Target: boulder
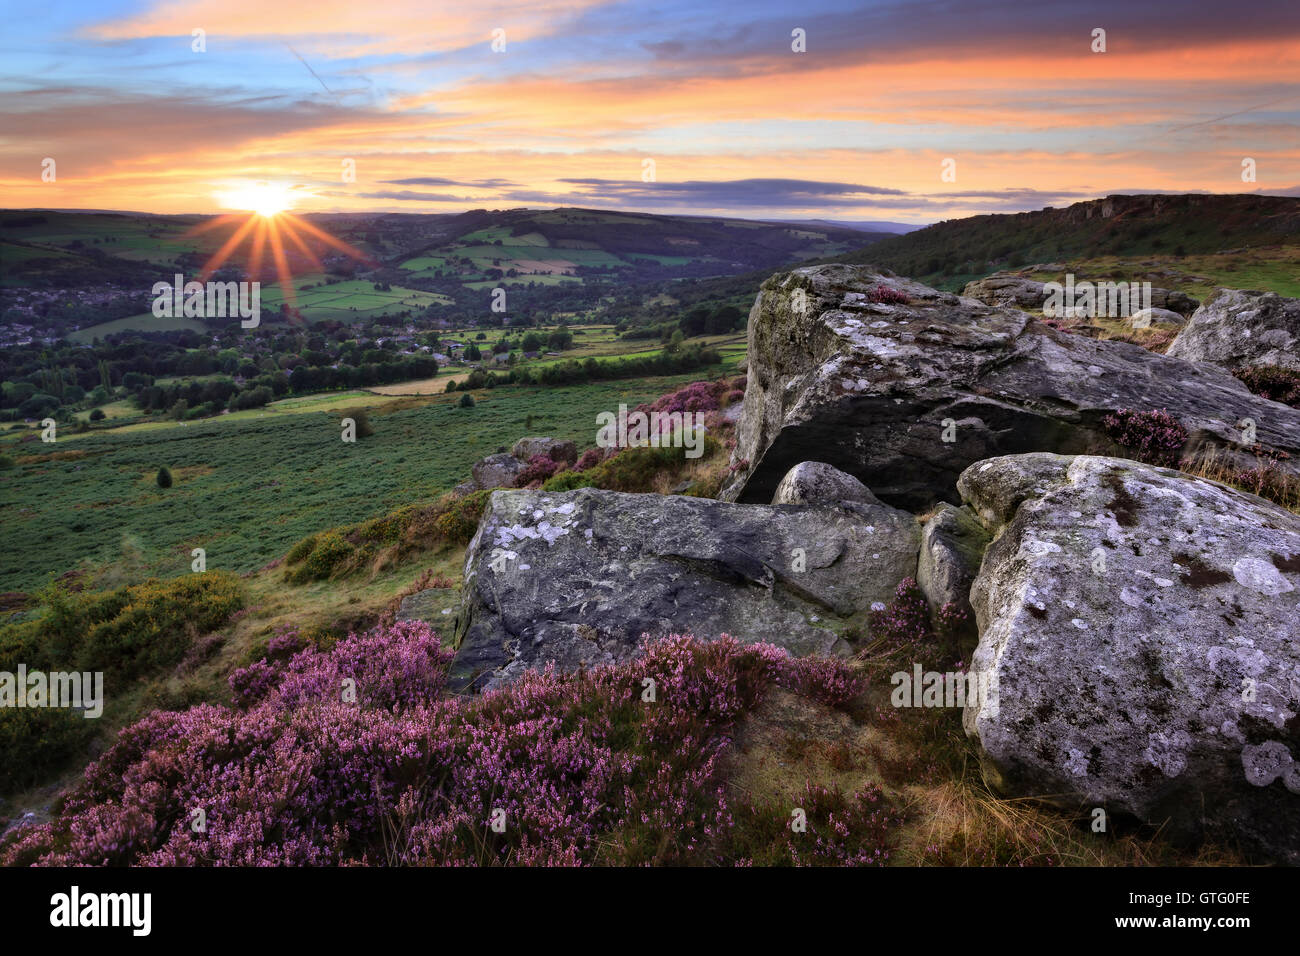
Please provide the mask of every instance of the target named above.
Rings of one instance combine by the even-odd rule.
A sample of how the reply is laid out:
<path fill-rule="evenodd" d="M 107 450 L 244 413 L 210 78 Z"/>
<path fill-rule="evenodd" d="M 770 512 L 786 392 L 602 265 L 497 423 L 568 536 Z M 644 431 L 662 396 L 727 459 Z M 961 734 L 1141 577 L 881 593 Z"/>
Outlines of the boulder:
<path fill-rule="evenodd" d="M 534 456 L 541 455 L 558 462 L 575 463 L 578 457 L 577 447 L 573 441 L 563 440 L 547 437 L 527 437 L 519 439 L 514 445 L 511 452 L 514 457 L 526 463 Z"/>
<path fill-rule="evenodd" d="M 1000 306 L 1016 306 L 1021 308 L 1040 309 L 1048 297 L 1044 283 L 1013 274 L 998 273 L 988 277 L 967 283 L 963 290 L 962 295 L 989 305 Z"/>
<path fill-rule="evenodd" d="M 1198 300 L 1186 294 L 1176 290 L 1153 288 L 1151 292 L 1151 307 L 1176 313 L 1184 317 L 1192 314 L 1200 304 Z"/>
<path fill-rule="evenodd" d="M 1300 865 L 1300 629 L 1300 517 L 1271 503 L 1211 481 L 1118 458 L 1036 454 L 998 458 L 970 466 L 959 479 L 961 493 L 995 533 L 970 592 L 981 635 L 971 668 L 988 680 L 989 693 L 962 714 L 967 733 L 978 738 L 986 780 L 1002 795 L 1038 798 L 1076 810 L 1096 808 L 1165 828 L 1174 838 L 1214 837 L 1264 859 Z"/>
<path fill-rule="evenodd" d="M 1050 268 L 1044 266 L 1028 268 L 1021 273 L 998 272 L 986 278 L 966 283 L 962 295 L 989 305 L 1041 310 L 1049 297 L 1046 283 L 1028 278 L 1026 274 L 1032 272 L 1065 271 L 1064 267 Z M 1198 306 L 1197 300 L 1179 291 L 1152 287 L 1151 292 L 1151 307 L 1188 315 Z M 1092 311 L 1067 307 L 1061 317 L 1074 318 L 1089 318 Z M 1085 281 L 1095 282 L 1107 280 L 1086 280 L 1076 276 L 1076 283 Z"/>
<path fill-rule="evenodd" d="M 939 500 L 956 501 L 955 478 L 973 462 L 998 455 L 1035 451 L 1086 453 L 1113 449 L 1101 421 L 1116 409 L 1166 410 L 1190 432 L 1189 454 L 1214 443 L 1230 468 L 1256 465 L 1238 423 L 1247 418 L 1256 422 L 1256 441 L 1290 454 L 1289 471 L 1300 461 L 1300 411 L 1257 397 L 1223 369 L 1180 361 L 1128 343 L 1092 339 L 1058 331 L 1016 309 L 995 308 L 863 266 L 832 264 L 799 268 L 764 281 L 751 312 L 748 330 L 749 375 L 728 482 L 720 495 L 729 501 L 768 502 L 791 467 L 813 459 L 855 476 L 885 502 L 919 512 Z M 881 286 L 909 297 L 905 304 L 882 302 Z"/>
<path fill-rule="evenodd" d="M 1188 361 L 1207 363 L 1230 369 L 1242 366 L 1277 366 L 1300 371 L 1300 299 L 1282 297 L 1277 294 L 1221 289 L 1197 310 L 1169 348 L 1167 354 Z"/>
<path fill-rule="evenodd" d="M 526 467 L 525 463 L 508 453 L 498 453 L 483 458 L 472 466 L 471 472 L 474 485 L 479 489 L 489 489 L 507 487 L 513 487 L 516 478 Z"/>
<path fill-rule="evenodd" d="M 746 642 L 770 641 L 801 655 L 846 653 L 847 645 L 836 634 L 833 623 L 866 611 L 872 602 L 888 600 L 901 579 L 915 574 L 919 531 L 912 517 L 884 505 L 850 502 L 838 507 L 801 505 L 740 505 L 706 499 L 581 489 L 557 494 L 530 489 L 494 492 L 467 552 L 458 629 L 461 639 L 450 677 L 453 688 L 490 689 L 552 663 L 561 671 L 627 659 L 636 653 L 642 636 L 682 632 L 710 638 L 726 633 Z"/>
<path fill-rule="evenodd" d="M 1180 313 L 1166 309 L 1153 307 L 1138 310 L 1129 317 L 1129 323 L 1135 328 L 1146 328 L 1158 325 L 1183 326 L 1187 323 L 1187 319 Z"/>
<path fill-rule="evenodd" d="M 779 484 L 772 500 L 771 504 L 837 504 L 850 501 L 878 505 L 879 501 L 869 489 L 854 477 L 822 462 L 803 462 L 790 469 Z"/>
<path fill-rule="evenodd" d="M 922 527 L 917 582 L 928 603 L 933 619 L 945 605 L 952 605 L 966 615 L 953 635 L 964 658 L 967 652 L 974 648 L 978 632 L 975 616 L 969 600 L 970 590 L 990 538 L 984 527 L 971 511 L 942 502 Z"/>

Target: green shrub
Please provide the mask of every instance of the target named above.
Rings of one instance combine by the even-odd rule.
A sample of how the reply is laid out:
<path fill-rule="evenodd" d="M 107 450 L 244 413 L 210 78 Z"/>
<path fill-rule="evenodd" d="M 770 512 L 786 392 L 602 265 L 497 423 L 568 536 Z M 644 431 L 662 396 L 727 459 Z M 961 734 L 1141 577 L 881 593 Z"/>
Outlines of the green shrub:
<path fill-rule="evenodd" d="M 629 447 L 585 471 L 572 476 L 572 484 L 563 481 L 569 473 L 558 474 L 543 486 L 544 490 L 558 491 L 581 487 L 591 487 L 631 493 L 653 491 L 659 476 L 675 476 L 681 473 L 688 463 L 711 458 L 721 450 L 721 444 L 711 436 L 705 436 L 700 459 L 685 459 L 683 448 L 669 447 L 637 446 Z"/>
<path fill-rule="evenodd" d="M 472 394 L 466 392 L 459 401 L 459 407 L 464 408 L 475 408 L 476 402 Z"/>
<path fill-rule="evenodd" d="M 434 529 L 441 537 L 449 542 L 462 545 L 467 544 L 473 538 L 487 504 L 491 491 L 485 490 L 471 493 L 450 503 L 449 507 L 434 520 Z"/>
<path fill-rule="evenodd" d="M 6 707 L 0 709 L 0 792 L 8 793 L 38 784 L 82 752 L 97 729 L 98 721 L 85 718 L 80 710 L 65 708 L 22 709 Z"/>
<path fill-rule="evenodd" d="M 572 490 L 585 487 L 596 487 L 595 480 L 589 472 L 578 472 L 569 470 L 559 473 L 543 483 L 542 490 L 555 492 Z"/>
<path fill-rule="evenodd" d="M 115 693 L 122 693 L 126 682 L 152 675 L 181 661 L 195 637 L 217 628 L 244 604 L 239 578 L 226 572 L 210 571 L 99 592 L 73 593 L 53 583 L 38 593 L 45 612 L 38 617 L 0 627 L 0 671 L 16 672 L 21 663 L 29 671 L 104 672 L 104 696 L 111 701 Z M 37 783 L 80 751 L 99 728 L 99 721 L 86 719 L 79 711 L 56 708 L 35 710 L 0 708 L 0 793 Z"/>
<path fill-rule="evenodd" d="M 209 571 L 167 580 L 154 580 L 122 589 L 92 603 L 86 615 L 88 627 L 78 655 L 80 670 L 98 670 L 121 677 L 138 677 L 179 662 L 195 637 L 212 631 L 243 605 L 242 589 L 237 578 L 225 572 Z"/>
<path fill-rule="evenodd" d="M 172 475 L 168 467 L 162 466 L 157 473 L 156 478 L 156 482 L 159 488 L 166 489 L 172 487 L 173 481 Z"/>
<path fill-rule="evenodd" d="M 297 564 L 304 560 L 312 551 L 316 545 L 317 535 L 312 535 L 298 541 L 289 551 L 286 555 L 285 560 L 287 564 Z"/>
<path fill-rule="evenodd" d="M 341 418 L 351 418 L 355 425 L 355 437 L 359 439 L 374 435 L 374 429 L 369 419 L 367 410 L 363 408 L 354 408 L 342 411 Z"/>
<path fill-rule="evenodd" d="M 312 547 L 300 566 L 286 573 L 286 580 L 291 583 L 298 584 L 327 579 L 335 575 L 356 553 L 356 547 L 334 531 L 329 531 L 314 537 Z"/>

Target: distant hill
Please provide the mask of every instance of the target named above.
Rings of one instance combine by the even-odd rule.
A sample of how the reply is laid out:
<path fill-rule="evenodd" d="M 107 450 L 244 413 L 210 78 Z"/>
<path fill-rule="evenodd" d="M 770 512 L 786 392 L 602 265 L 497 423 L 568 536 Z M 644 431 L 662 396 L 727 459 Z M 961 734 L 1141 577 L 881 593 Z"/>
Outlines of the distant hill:
<path fill-rule="evenodd" d="M 903 234 L 924 228 L 920 225 L 888 221 L 861 221 L 845 220 L 813 219 L 811 220 L 775 220 L 783 223 L 815 228 L 821 227 L 844 228 L 872 233 Z"/>
<path fill-rule="evenodd" d="M 602 313 L 616 320 L 640 318 L 646 308 L 656 317 L 673 309 L 694 282 L 771 271 L 852 252 L 888 235 L 830 224 L 790 224 L 705 216 L 677 216 L 571 208 L 541 210 L 516 208 L 448 214 L 304 213 L 299 223 L 281 220 L 298 233 L 278 243 L 297 292 L 292 301 L 280 292 L 277 259 L 264 245 L 255 276 L 248 272 L 259 248 L 252 230 L 230 253 L 220 279 L 253 278 L 263 283 L 263 304 L 277 313 L 283 304 L 308 321 L 365 319 L 388 314 L 421 314 L 451 323 L 471 321 L 485 313 L 494 289 L 508 289 L 511 319 L 519 322 Z M 0 210 L 0 316 L 50 332 L 85 331 L 84 337 L 131 329 L 158 330 L 176 325 L 175 321 L 158 322 L 148 313 L 152 286 L 181 272 L 192 279 L 239 228 L 242 220 L 213 224 L 214 216 L 39 210 Z M 359 253 L 351 258 L 310 231 L 317 229 Z M 757 282 L 748 282 L 733 298 L 751 297 Z M 370 289 L 345 285 L 365 281 Z"/>
<path fill-rule="evenodd" d="M 1143 195 L 1120 195 L 1027 213 L 986 215 L 941 222 L 900 236 L 888 237 L 866 248 L 836 257 L 839 261 L 876 264 L 925 282 L 940 283 L 946 278 L 978 275 L 1028 264 L 1105 256 L 1183 256 L 1300 242 L 1300 198 L 1251 195 Z"/>

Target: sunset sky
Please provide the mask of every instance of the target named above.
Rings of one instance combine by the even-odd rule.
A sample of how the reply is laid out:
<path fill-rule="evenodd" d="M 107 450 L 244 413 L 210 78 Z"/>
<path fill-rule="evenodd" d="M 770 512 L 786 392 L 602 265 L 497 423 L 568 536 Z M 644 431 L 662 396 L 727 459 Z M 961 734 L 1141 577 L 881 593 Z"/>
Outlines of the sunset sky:
<path fill-rule="evenodd" d="M 733 4 L 686 0 L 431 3 L 402 0 L 102 0 L 35 4 L 4 1 L 0 64 L 0 206 L 214 212 L 251 182 L 288 188 L 299 211 L 455 212 L 473 208 L 564 205 L 773 218 L 880 219 L 913 222 L 1058 206 L 1115 192 L 1196 191 L 1300 195 L 1300 4 L 1295 0 L 1108 2 L 867 2 L 747 0 Z M 1106 29 L 1107 53 L 1091 52 L 1093 28 Z M 1241 182 L 1245 157 L 1257 161 L 1257 183 Z M 807 53 L 791 51 L 794 29 L 806 30 Z M 56 160 L 56 182 L 41 182 L 44 158 Z M 205 30 L 206 53 L 192 51 L 194 28 Z M 955 160 L 956 182 L 940 179 L 946 158 Z M 505 30 L 505 52 L 491 49 L 497 28 Z M 355 183 L 343 180 L 344 160 L 355 161 Z M 642 181 L 646 159 L 654 161 L 654 182 Z"/>

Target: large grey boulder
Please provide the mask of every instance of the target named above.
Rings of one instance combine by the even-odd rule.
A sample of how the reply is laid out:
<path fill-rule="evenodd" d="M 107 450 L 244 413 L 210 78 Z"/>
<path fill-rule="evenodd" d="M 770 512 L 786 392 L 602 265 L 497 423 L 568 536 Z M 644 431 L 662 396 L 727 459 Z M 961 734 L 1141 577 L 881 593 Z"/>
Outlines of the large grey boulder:
<path fill-rule="evenodd" d="M 1266 293 L 1221 289 L 1196 311 L 1167 351 L 1168 355 L 1188 361 L 1211 363 L 1229 369 L 1241 366 L 1279 366 L 1300 371 L 1300 299 L 1282 297 L 1272 292 Z"/>
<path fill-rule="evenodd" d="M 832 625 L 889 598 L 902 578 L 915 574 L 919 531 L 912 517 L 882 504 L 846 503 L 840 506 L 738 505 L 707 499 L 582 489 L 563 493 L 523 490 L 494 492 L 467 553 L 458 633 L 463 636 L 452 669 L 452 687 L 493 688 L 550 663 L 564 671 L 633 657 L 643 634 L 689 633 L 708 639 L 726 633 L 746 642 L 768 641 L 800 654 L 836 654 L 848 650 Z"/>
<path fill-rule="evenodd" d="M 519 459 L 508 453 L 498 453 L 486 457 L 475 463 L 471 468 L 472 482 L 477 489 L 489 489 L 513 486 L 518 476 L 526 467 Z"/>
<path fill-rule="evenodd" d="M 1200 304 L 1198 300 L 1180 291 L 1154 288 L 1151 291 L 1151 306 L 1156 309 L 1175 313 L 1185 317 L 1193 313 Z"/>
<path fill-rule="evenodd" d="M 991 276 L 967 283 L 962 292 L 963 296 L 975 299 L 985 304 L 997 306 L 1012 306 L 1030 309 L 1040 309 L 1048 297 L 1044 282 L 1029 279 L 1015 274 L 998 273 Z"/>
<path fill-rule="evenodd" d="M 855 478 L 823 462 L 808 461 L 794 466 L 781 480 L 773 497 L 771 504 L 838 504 L 844 502 L 859 502 L 867 504 L 879 504 L 878 500 L 868 488 Z"/>
<path fill-rule="evenodd" d="M 989 305 L 1041 310 L 1051 295 L 1046 283 L 1028 278 L 1024 273 L 1034 271 L 1050 271 L 1044 268 L 1031 268 L 1018 272 L 999 272 L 985 278 L 967 283 L 961 294 Z M 1190 314 L 1199 304 L 1195 299 L 1179 291 L 1152 287 L 1150 291 L 1150 305 L 1154 308 L 1183 315 Z M 1090 317 L 1091 311 L 1075 312 L 1071 306 L 1064 315 L 1074 317 Z M 1133 286 L 1135 280 L 1093 280 L 1076 277 L 1075 282 L 1125 281 Z"/>
<path fill-rule="evenodd" d="M 1214 443 L 1230 467 L 1254 466 L 1240 421 L 1253 420 L 1256 441 L 1291 454 L 1290 470 L 1300 458 L 1300 411 L 1257 397 L 1223 369 L 1171 359 L 1128 343 L 1095 340 L 1055 330 L 1019 310 L 992 307 L 863 266 L 837 264 L 805 267 L 771 277 L 762 286 L 750 315 L 748 334 L 749 375 L 725 500 L 768 502 L 791 467 L 809 459 L 824 462 L 857 477 L 883 501 L 919 512 L 939 500 L 956 501 L 955 479 L 970 463 L 998 455 L 1042 450 L 1085 454 L 1112 448 L 1101 421 L 1116 409 L 1167 410 L 1190 432 L 1189 454 Z M 881 287 L 908 295 L 911 304 L 890 304 Z"/>
<path fill-rule="evenodd" d="M 988 678 L 990 693 L 963 713 L 966 731 L 979 739 L 986 780 L 1001 793 L 1130 815 L 1178 837 L 1216 836 L 1261 857 L 1300 865 L 1300 604 L 1300 517 L 1260 498 L 1181 473 L 1114 458 L 1037 454 L 993 459 L 973 465 L 960 476 L 959 489 L 995 535 L 970 592 L 981 634 L 972 669 Z"/>
<path fill-rule="evenodd" d="M 517 440 L 510 452 L 514 457 L 526 463 L 534 456 L 541 455 L 555 461 L 572 463 L 576 462 L 578 455 L 576 444 L 572 441 L 545 437 L 527 437 Z"/>

